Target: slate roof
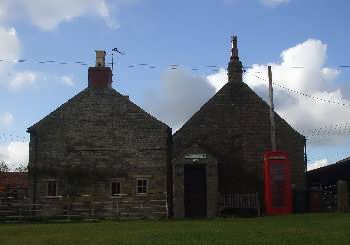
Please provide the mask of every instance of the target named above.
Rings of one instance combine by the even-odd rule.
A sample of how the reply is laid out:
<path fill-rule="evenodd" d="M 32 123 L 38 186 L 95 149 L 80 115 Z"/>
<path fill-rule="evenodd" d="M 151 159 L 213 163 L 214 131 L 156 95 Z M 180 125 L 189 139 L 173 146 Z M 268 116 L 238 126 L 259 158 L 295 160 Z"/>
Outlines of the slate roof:
<path fill-rule="evenodd" d="M 307 177 L 309 185 L 317 184 L 328 185 L 335 184 L 339 180 L 343 180 L 350 181 L 350 157 L 343 159 L 333 164 L 312 170 L 308 171 L 307 173 Z"/>
<path fill-rule="evenodd" d="M 195 113 L 192 116 L 179 130 L 175 132 L 174 136 L 174 140 L 176 143 L 177 138 L 187 137 L 183 135 L 183 131 L 194 126 L 200 127 L 201 122 L 205 118 L 211 117 L 215 120 L 220 120 L 218 115 L 211 115 L 213 111 L 212 108 L 214 107 L 227 106 L 231 105 L 240 108 L 249 109 L 245 104 L 245 98 L 249 97 L 254 99 L 261 105 L 266 108 L 266 113 L 270 112 L 269 111 L 269 105 L 258 95 L 246 84 L 243 82 L 234 81 L 236 82 L 228 82 Z M 275 116 L 276 124 L 278 120 L 283 124 L 288 126 L 295 134 L 301 137 L 304 137 L 276 112 L 275 111 Z M 176 146 L 175 142 L 175 151 L 177 151 Z M 239 118 L 236 119 L 239 120 Z"/>
<path fill-rule="evenodd" d="M 29 187 L 28 173 L 12 172 L 6 172 L 4 173 L 0 173 L 0 190 L 3 189 L 10 187 L 11 188 L 17 188 L 28 189 Z"/>
<path fill-rule="evenodd" d="M 82 99 L 89 94 L 90 91 L 96 89 L 94 88 L 90 88 L 88 87 L 83 90 L 77 94 L 61 105 L 56 109 L 40 120 L 34 124 L 32 126 L 28 127 L 27 132 L 30 133 L 40 128 L 40 126 L 50 119 L 50 118 L 54 118 L 59 112 L 64 110 L 70 105 L 77 102 L 78 100 Z M 132 105 L 138 109 L 140 111 L 146 115 L 149 119 L 154 121 L 163 126 L 169 128 L 169 126 L 164 123 L 131 101 L 130 102 L 129 97 L 121 94 L 119 92 L 112 88 L 104 88 L 105 91 L 109 91 L 111 95 L 124 98 L 125 99 Z"/>

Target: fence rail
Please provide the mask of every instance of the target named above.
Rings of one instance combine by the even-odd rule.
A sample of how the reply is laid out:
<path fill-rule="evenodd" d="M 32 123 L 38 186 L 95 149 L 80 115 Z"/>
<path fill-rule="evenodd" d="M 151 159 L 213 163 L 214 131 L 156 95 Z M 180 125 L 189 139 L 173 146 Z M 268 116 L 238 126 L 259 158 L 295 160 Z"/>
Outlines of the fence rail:
<path fill-rule="evenodd" d="M 228 210 L 236 210 L 242 212 L 242 210 L 255 210 L 256 214 L 256 215 L 260 216 L 260 210 L 261 206 L 260 203 L 259 194 L 257 193 L 243 193 L 245 194 L 239 193 L 226 193 L 224 194 L 223 195 L 223 205 L 222 209 L 223 211 Z"/>

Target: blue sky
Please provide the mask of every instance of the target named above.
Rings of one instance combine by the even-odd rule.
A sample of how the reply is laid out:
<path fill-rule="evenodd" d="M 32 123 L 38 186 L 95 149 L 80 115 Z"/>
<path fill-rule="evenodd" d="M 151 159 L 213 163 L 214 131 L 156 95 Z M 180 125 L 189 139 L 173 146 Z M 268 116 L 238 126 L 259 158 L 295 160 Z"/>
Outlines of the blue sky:
<path fill-rule="evenodd" d="M 245 80 L 259 95 L 266 98 L 266 83 L 255 76 L 266 77 L 266 64 L 274 64 L 274 78 L 290 88 L 306 92 L 314 96 L 350 103 L 350 68 L 338 69 L 337 65 L 350 65 L 350 34 L 347 27 L 350 1 L 252 0 L 203 0 L 199 1 L 121 0 L 54 0 L 48 1 L 30 0 L 0 0 L 0 59 L 27 59 L 24 63 L 0 62 L 0 157 L 13 165 L 27 160 L 27 127 L 36 122 L 87 86 L 87 67 L 71 63 L 82 60 L 90 65 L 94 63 L 94 49 L 110 50 L 116 46 L 127 54 L 118 57 L 113 86 L 142 107 L 170 125 L 175 130 L 195 111 L 224 84 L 226 79 L 225 70 L 229 58 L 231 34 L 238 34 L 240 58 L 244 65 L 254 67 L 246 71 Z M 330 163 L 350 155 L 347 130 L 350 117 L 350 107 L 331 105 L 301 97 L 276 88 L 276 110 L 297 129 L 312 134 L 314 128 L 336 128 L 324 137 L 316 137 L 308 143 L 308 153 L 312 167 Z M 50 64 L 39 64 L 39 60 L 67 61 L 68 65 Z M 154 69 L 136 65 L 141 63 L 155 65 Z M 169 70 L 169 64 L 181 65 L 177 70 Z M 301 65 L 308 68 L 296 70 L 287 67 Z M 218 70 L 214 70 L 207 65 L 216 65 Z"/>

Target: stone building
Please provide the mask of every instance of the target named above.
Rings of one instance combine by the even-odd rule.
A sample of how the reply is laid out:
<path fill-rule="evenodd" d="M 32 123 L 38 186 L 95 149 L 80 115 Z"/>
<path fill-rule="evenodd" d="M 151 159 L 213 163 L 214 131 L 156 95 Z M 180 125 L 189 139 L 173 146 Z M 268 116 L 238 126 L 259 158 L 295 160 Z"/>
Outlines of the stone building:
<path fill-rule="evenodd" d="M 307 172 L 307 182 L 309 193 L 309 211 L 312 212 L 335 211 L 350 211 L 350 197 L 349 193 L 350 185 L 350 157 L 340 160 L 335 163 L 315 169 L 311 170 Z"/>
<path fill-rule="evenodd" d="M 30 134 L 30 152 L 29 157 L 30 191 L 32 202 L 41 207 L 41 214 L 50 216 L 66 214 L 72 215 L 78 212 L 88 215 L 127 217 L 168 217 L 168 211 L 167 190 L 170 185 L 168 176 L 170 171 L 171 129 L 130 101 L 128 97 L 119 93 L 111 87 L 112 81 L 112 72 L 110 68 L 105 66 L 105 51 L 96 51 L 96 67 L 90 67 L 88 73 L 88 87 L 59 107 L 27 130 Z"/>
<path fill-rule="evenodd" d="M 212 217 L 220 215 L 225 207 L 226 196 L 247 195 L 254 193 L 261 205 L 263 197 L 263 153 L 271 149 L 269 111 L 269 106 L 242 81 L 243 68 L 238 56 L 237 39 L 233 37 L 231 57 L 228 66 L 228 74 L 229 82 L 206 103 L 173 136 L 170 128 L 131 102 L 128 97 L 119 93 L 112 88 L 112 72 L 104 63 L 105 52 L 97 51 L 96 67 L 89 67 L 88 87 L 28 129 L 30 136 L 29 170 L 31 199 L 33 203 L 41 206 L 43 215 L 73 214 L 78 210 L 88 215 L 124 217 Z M 292 128 L 286 121 L 276 114 L 277 149 L 288 152 L 292 167 L 292 183 L 294 191 L 303 190 L 305 186 L 304 137 Z"/>
<path fill-rule="evenodd" d="M 230 60 L 228 66 L 228 83 L 203 105 L 173 136 L 173 157 L 172 161 L 173 173 L 173 211 L 175 217 L 212 217 L 220 214 L 224 207 L 223 203 L 226 195 L 257 193 L 259 197 L 261 205 L 263 204 L 263 152 L 271 150 L 269 111 L 269 105 L 242 81 L 243 68 L 238 55 L 237 40 L 235 36 L 232 40 L 232 48 Z M 283 119 L 276 112 L 277 149 L 288 152 L 291 165 L 292 188 L 296 191 L 301 190 L 305 188 L 304 137 L 295 130 Z"/>
<path fill-rule="evenodd" d="M 9 200 L 16 201 L 25 199 L 28 195 L 28 180 L 27 173 L 21 172 L 0 172 L 0 203 L 5 200 L 3 199 Z"/>

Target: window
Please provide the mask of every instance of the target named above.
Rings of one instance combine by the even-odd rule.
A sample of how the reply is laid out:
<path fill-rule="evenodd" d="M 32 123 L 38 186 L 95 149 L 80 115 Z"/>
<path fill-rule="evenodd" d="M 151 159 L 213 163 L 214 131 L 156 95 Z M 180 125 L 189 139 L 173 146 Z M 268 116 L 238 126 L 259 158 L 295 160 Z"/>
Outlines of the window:
<path fill-rule="evenodd" d="M 111 185 L 111 193 L 112 195 L 116 195 L 121 194 L 121 183 L 116 181 L 114 182 L 112 182 Z"/>
<path fill-rule="evenodd" d="M 143 178 L 139 178 L 137 179 L 136 192 L 138 194 L 146 194 L 148 191 L 148 179 Z"/>
<path fill-rule="evenodd" d="M 57 196 L 57 181 L 55 180 L 49 180 L 47 184 L 48 184 L 48 189 L 47 187 L 48 193 L 47 192 L 48 196 Z"/>

